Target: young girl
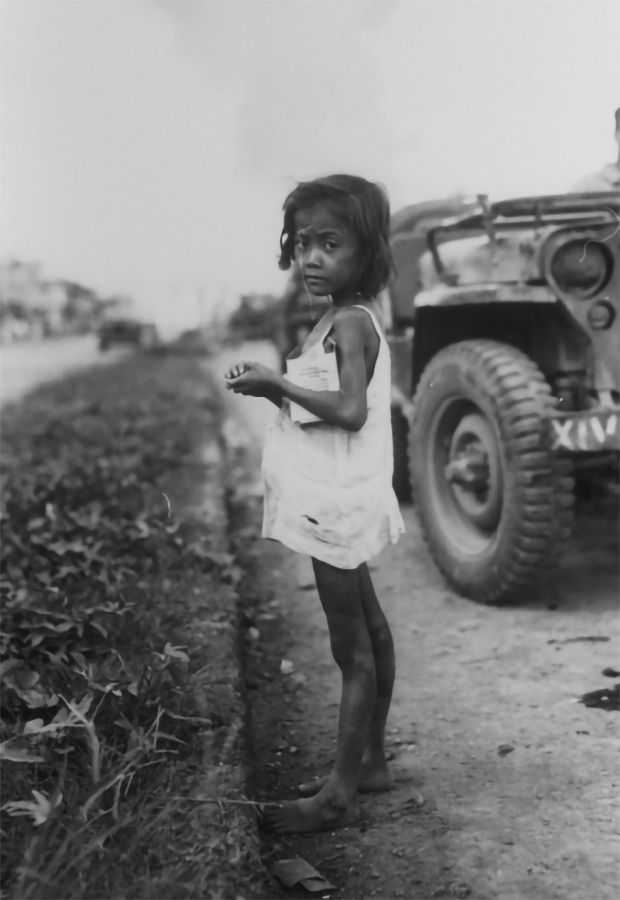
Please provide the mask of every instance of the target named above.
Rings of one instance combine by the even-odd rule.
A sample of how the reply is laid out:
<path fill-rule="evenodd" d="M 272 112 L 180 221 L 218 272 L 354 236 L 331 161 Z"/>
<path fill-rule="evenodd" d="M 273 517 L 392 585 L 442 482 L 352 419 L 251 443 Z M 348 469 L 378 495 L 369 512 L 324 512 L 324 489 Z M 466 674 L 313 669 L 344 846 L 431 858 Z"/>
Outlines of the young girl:
<path fill-rule="evenodd" d="M 281 832 L 313 831 L 348 824 L 357 817 L 356 791 L 386 790 L 389 784 L 384 745 L 385 726 L 394 683 L 394 652 L 391 632 L 376 597 L 366 562 L 390 541 L 396 542 L 404 526 L 392 485 L 393 458 L 390 419 L 390 363 L 388 346 L 373 309 L 373 299 L 386 284 L 392 264 L 388 240 L 389 204 L 380 187 L 356 176 L 335 175 L 300 184 L 285 200 L 279 265 L 284 269 L 298 265 L 309 293 L 318 296 L 331 295 L 332 305 L 305 340 L 297 355 L 305 362 L 323 364 L 330 350 L 336 354 L 339 389 L 313 391 L 258 363 L 243 362 L 226 373 L 227 387 L 236 393 L 267 398 L 282 408 L 266 440 L 263 457 L 264 501 L 263 535 L 311 556 L 318 592 L 328 623 L 332 653 L 343 677 L 336 756 L 330 776 L 299 787 L 303 798 L 267 809 L 267 824 Z M 291 402 L 311 414 L 315 421 L 302 426 L 291 418 Z"/>

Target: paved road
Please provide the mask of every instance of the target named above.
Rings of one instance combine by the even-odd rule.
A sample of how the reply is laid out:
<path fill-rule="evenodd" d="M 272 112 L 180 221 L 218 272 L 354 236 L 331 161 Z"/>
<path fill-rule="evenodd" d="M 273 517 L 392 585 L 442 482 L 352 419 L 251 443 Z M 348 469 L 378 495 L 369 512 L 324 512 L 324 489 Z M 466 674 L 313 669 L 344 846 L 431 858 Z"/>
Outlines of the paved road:
<path fill-rule="evenodd" d="M 301 855 L 339 886 L 336 897 L 430 898 L 469 897 L 484 900 L 612 900 L 620 879 L 620 786 L 618 724 L 620 713 L 588 708 L 574 701 L 585 692 L 614 685 L 601 669 L 620 666 L 617 500 L 580 507 L 575 538 L 564 558 L 553 597 L 531 595 L 514 607 L 491 608 L 463 599 L 447 588 L 424 547 L 413 507 L 403 508 L 408 533 L 375 562 L 372 575 L 396 637 L 398 676 L 389 724 L 395 788 L 389 794 L 363 799 L 363 826 L 317 836 L 265 842 L 266 861 Z M 249 688 L 253 706 L 258 796 L 267 800 L 295 796 L 296 783 L 328 768 L 333 753 L 339 685 L 309 563 L 274 544 L 257 540 L 252 548 L 257 562 L 249 597 L 260 636 L 251 655 Z M 245 438 L 255 468 L 265 416 L 273 415 L 270 406 L 230 395 L 231 433 Z M 256 345 L 231 355 L 269 359 L 270 349 Z M 283 657 L 291 661 L 296 678 L 280 674 Z M 418 791 L 426 799 L 422 808 L 417 807 Z"/>
<path fill-rule="evenodd" d="M 88 366 L 106 364 L 119 359 L 128 352 L 125 348 L 115 348 L 103 354 L 98 349 L 95 335 L 82 336 L 57 338 L 52 340 L 31 342 L 0 346 L 0 405 L 18 400 L 29 391 L 40 384 L 59 377 L 71 371 Z"/>

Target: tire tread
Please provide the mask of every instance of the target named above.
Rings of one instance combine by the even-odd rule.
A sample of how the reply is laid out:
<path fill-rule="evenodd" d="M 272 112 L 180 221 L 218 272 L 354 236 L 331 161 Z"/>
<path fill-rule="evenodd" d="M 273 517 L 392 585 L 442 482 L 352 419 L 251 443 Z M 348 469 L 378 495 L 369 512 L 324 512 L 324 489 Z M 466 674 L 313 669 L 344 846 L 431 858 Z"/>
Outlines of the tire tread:
<path fill-rule="evenodd" d="M 551 448 L 548 417 L 556 408 L 556 401 L 542 372 L 532 360 L 515 347 L 491 340 L 467 340 L 444 348 L 430 362 L 422 374 L 415 397 L 409 454 L 413 496 L 424 538 L 437 565 L 449 582 L 471 597 L 475 592 L 460 584 L 446 553 L 434 545 L 421 490 L 415 479 L 418 459 L 416 435 L 416 412 L 423 401 L 428 383 L 450 363 L 478 371 L 491 386 L 500 426 L 515 472 L 516 501 L 505 515 L 506 527 L 512 527 L 514 538 L 499 565 L 489 566 L 488 576 L 476 589 L 474 598 L 487 603 L 500 603 L 510 601 L 520 592 L 545 578 L 556 563 L 572 530 L 574 487 L 571 460 L 555 455 Z"/>

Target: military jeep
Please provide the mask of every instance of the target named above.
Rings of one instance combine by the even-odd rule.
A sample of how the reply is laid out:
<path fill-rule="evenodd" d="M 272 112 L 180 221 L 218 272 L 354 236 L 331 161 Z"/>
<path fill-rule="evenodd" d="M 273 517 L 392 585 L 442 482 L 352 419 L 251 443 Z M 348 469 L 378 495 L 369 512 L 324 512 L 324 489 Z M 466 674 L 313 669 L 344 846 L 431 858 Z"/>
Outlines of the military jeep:
<path fill-rule="evenodd" d="M 575 466 L 609 464 L 620 448 L 620 373 L 618 308 L 620 304 L 620 196 L 617 192 L 531 197 L 491 203 L 483 195 L 472 201 L 462 198 L 409 207 L 393 216 L 391 241 L 398 271 L 389 288 L 392 322 L 388 331 L 392 353 L 395 483 L 403 487 L 409 480 L 422 530 L 437 566 L 455 590 L 482 602 L 499 603 L 517 597 L 549 573 L 572 530 Z M 445 206 L 455 207 L 440 221 Z"/>

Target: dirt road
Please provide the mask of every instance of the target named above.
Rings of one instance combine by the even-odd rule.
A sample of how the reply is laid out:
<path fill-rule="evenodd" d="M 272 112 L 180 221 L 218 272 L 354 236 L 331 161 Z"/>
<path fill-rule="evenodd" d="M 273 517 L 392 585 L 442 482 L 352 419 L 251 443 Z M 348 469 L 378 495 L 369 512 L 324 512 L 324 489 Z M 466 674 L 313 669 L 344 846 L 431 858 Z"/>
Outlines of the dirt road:
<path fill-rule="evenodd" d="M 43 341 L 36 341 L 0 346 L 0 405 L 17 400 L 37 385 L 47 380 L 60 377 L 70 371 L 92 365 L 113 362 L 128 351 L 123 348 L 115 348 L 103 354 L 99 352 L 96 337 L 91 335 L 72 337 L 66 337 Z"/>
<path fill-rule="evenodd" d="M 361 825 L 327 834 L 278 840 L 265 836 L 265 862 L 301 855 L 337 886 L 336 898 L 431 898 L 470 897 L 480 900 L 609 900 L 616 896 L 620 877 L 619 713 L 588 708 L 575 700 L 585 692 L 615 684 L 601 672 L 606 667 L 620 668 L 617 499 L 581 505 L 575 538 L 561 565 L 554 596 L 528 596 L 516 607 L 491 608 L 464 599 L 447 589 L 424 548 L 413 508 L 404 508 L 407 532 L 398 545 L 385 551 L 373 566 L 373 578 L 395 635 L 398 673 L 389 727 L 394 789 L 386 794 L 363 798 Z M 295 784 L 328 770 L 334 747 L 339 684 L 308 560 L 256 539 L 260 508 L 259 499 L 239 545 L 252 572 L 247 582 L 248 626 L 248 688 L 253 711 L 257 797 L 269 800 L 295 797 Z M 269 405 L 230 395 L 231 435 L 246 442 L 250 467 L 256 466 L 265 414 L 270 416 Z M 269 349 L 254 346 L 250 356 L 268 359 Z M 280 896 L 309 896 L 300 890 L 284 892 Z"/>

